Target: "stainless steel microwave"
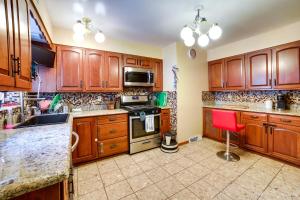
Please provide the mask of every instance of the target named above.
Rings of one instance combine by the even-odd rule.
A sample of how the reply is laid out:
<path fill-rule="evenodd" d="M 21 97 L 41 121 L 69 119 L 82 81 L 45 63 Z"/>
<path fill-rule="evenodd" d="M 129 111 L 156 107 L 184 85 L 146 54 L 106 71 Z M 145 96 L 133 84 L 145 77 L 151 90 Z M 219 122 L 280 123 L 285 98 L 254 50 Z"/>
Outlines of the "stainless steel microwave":
<path fill-rule="evenodd" d="M 150 86 L 154 86 L 154 74 L 152 70 L 150 69 L 141 68 L 133 67 L 124 67 L 124 86 L 141 86 L 145 87 Z"/>

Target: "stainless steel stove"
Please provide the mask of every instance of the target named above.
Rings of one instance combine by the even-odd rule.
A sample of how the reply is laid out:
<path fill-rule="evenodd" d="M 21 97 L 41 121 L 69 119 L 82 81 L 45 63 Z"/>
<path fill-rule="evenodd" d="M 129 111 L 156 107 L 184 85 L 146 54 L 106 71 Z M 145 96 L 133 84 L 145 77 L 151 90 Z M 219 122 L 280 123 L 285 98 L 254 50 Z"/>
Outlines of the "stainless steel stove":
<path fill-rule="evenodd" d="M 121 104 L 122 108 L 128 110 L 129 121 L 129 144 L 130 154 L 136 153 L 142 151 L 160 146 L 161 142 L 160 135 L 160 112 L 161 112 L 160 108 L 150 105 L 149 97 L 145 95 L 141 95 L 137 96 L 121 96 Z M 146 131 L 145 117 L 153 114 L 154 127 L 154 131 Z"/>

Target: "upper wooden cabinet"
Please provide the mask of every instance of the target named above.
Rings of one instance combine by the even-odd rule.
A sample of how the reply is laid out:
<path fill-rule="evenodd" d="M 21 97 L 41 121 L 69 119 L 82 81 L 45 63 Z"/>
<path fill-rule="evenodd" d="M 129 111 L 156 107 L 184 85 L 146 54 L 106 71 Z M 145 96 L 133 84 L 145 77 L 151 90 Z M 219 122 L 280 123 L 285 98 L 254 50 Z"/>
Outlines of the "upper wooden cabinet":
<path fill-rule="evenodd" d="M 29 5 L 27 0 L 20 1 L 14 0 L 8 1 L 4 0 L 0 0 L 0 24 L 1 28 L 0 33 L 0 45 L 1 49 L 0 62 L 0 90 L 31 90 L 31 45 L 29 19 Z"/>
<path fill-rule="evenodd" d="M 137 56 L 133 55 L 123 55 L 123 58 L 124 66 L 136 67 L 140 67 L 151 68 L 151 59 L 146 57 Z"/>
<path fill-rule="evenodd" d="M 244 59 L 244 55 L 237 55 L 239 56 L 235 56 L 227 58 L 224 60 L 225 72 L 225 86 L 227 90 L 240 90 L 245 89 L 245 74 Z"/>
<path fill-rule="evenodd" d="M 106 52 L 105 61 L 105 78 L 106 76 L 105 83 L 105 90 L 108 91 L 121 91 L 122 89 L 122 55 L 118 53 Z"/>
<path fill-rule="evenodd" d="M 208 76 L 209 82 L 209 87 L 210 91 L 219 91 L 225 89 L 224 80 L 224 60 L 222 59 L 220 60 L 212 61 L 208 63 L 208 72 L 209 78 Z"/>
<path fill-rule="evenodd" d="M 300 41 L 296 42 L 295 42 L 284 45 L 281 45 L 277 47 L 273 48 L 273 59 L 274 57 L 273 68 L 274 82 L 273 82 L 275 90 L 276 89 L 300 89 Z"/>
<path fill-rule="evenodd" d="M 247 79 L 246 77 L 247 83 L 246 88 L 249 89 L 268 89 L 272 88 L 272 65 L 271 67 L 272 62 L 271 57 L 272 57 L 271 53 L 271 49 L 265 49 L 267 50 L 263 50 L 250 53 L 246 54 L 246 59 L 245 61 L 246 65 Z"/>
<path fill-rule="evenodd" d="M 163 91 L 163 65 L 162 60 L 158 59 L 152 59 L 151 63 L 151 67 L 154 73 L 154 82 L 153 91 Z"/>
<path fill-rule="evenodd" d="M 84 63 L 85 69 L 85 89 L 88 91 L 95 91 L 104 90 L 105 88 L 105 52 L 101 51 L 93 50 L 86 50 L 85 55 L 85 59 Z"/>
<path fill-rule="evenodd" d="M 79 48 L 66 46 L 58 46 L 57 49 L 57 90 L 60 91 L 82 91 L 83 89 L 83 77 L 84 79 L 83 72 L 83 50 Z"/>

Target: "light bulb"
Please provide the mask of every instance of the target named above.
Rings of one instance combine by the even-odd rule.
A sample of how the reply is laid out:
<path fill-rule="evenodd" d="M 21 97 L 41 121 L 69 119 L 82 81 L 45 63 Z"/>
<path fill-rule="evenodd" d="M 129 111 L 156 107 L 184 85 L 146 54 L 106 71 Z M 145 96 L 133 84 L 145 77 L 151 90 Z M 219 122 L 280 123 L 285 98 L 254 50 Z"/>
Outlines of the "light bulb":
<path fill-rule="evenodd" d="M 216 24 L 215 24 L 210 28 L 209 32 L 209 36 L 212 40 L 216 40 L 220 38 L 222 34 L 222 29 Z"/>
<path fill-rule="evenodd" d="M 191 37 L 187 37 L 184 41 L 184 44 L 188 47 L 189 47 L 193 46 L 195 42 L 195 38 L 193 36 L 189 36 Z"/>
<path fill-rule="evenodd" d="M 79 19 L 73 26 L 73 31 L 77 34 L 83 34 L 84 32 L 84 26 Z"/>
<path fill-rule="evenodd" d="M 105 38 L 105 36 L 101 31 L 97 31 L 96 35 L 95 33 L 95 38 L 96 42 L 100 43 L 104 42 Z"/>
<path fill-rule="evenodd" d="M 79 33 L 74 33 L 73 36 L 73 40 L 77 42 L 81 42 L 84 41 L 84 35 Z"/>
<path fill-rule="evenodd" d="M 186 39 L 193 36 L 193 32 L 192 29 L 187 26 L 186 26 L 181 30 L 180 35 L 183 40 L 187 40 Z"/>
<path fill-rule="evenodd" d="M 203 34 L 199 36 L 198 41 L 199 46 L 204 47 L 206 47 L 209 43 L 209 39 L 207 35 L 205 34 Z"/>

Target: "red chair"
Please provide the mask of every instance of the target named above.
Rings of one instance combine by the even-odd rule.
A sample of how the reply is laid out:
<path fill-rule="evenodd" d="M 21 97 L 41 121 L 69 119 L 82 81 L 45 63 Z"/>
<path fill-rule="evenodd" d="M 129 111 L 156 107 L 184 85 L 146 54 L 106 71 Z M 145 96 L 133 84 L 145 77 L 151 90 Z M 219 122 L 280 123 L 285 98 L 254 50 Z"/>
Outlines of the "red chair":
<path fill-rule="evenodd" d="M 231 152 L 230 151 L 230 132 L 228 131 L 239 132 L 246 127 L 245 126 L 240 124 L 237 124 L 237 121 L 236 112 L 232 111 L 218 110 L 214 109 L 213 111 L 212 109 L 212 116 L 213 126 L 222 130 L 226 130 L 226 151 L 223 151 L 217 152 L 217 156 L 225 160 L 230 161 L 236 161 L 241 160 L 239 156 Z"/>

